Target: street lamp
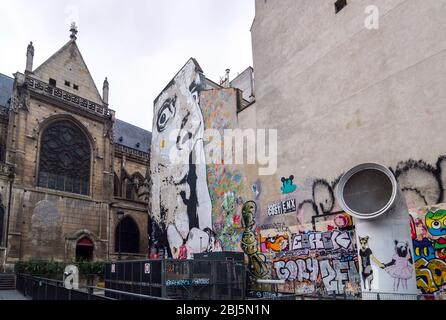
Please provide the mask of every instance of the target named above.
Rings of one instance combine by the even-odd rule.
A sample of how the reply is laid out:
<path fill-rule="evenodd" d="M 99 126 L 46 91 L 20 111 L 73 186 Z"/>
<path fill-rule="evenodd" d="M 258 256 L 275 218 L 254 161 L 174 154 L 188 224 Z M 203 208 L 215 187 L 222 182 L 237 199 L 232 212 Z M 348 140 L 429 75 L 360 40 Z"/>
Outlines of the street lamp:
<path fill-rule="evenodd" d="M 125 213 L 123 211 L 119 211 L 117 212 L 118 222 L 118 260 L 121 260 L 121 223 L 123 216 L 124 218 Z"/>

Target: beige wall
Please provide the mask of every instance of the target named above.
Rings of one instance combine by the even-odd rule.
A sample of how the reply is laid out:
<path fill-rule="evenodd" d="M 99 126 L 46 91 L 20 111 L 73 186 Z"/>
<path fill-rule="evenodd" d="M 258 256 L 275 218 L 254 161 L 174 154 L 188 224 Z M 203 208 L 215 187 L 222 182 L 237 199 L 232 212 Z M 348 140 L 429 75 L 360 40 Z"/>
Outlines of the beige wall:
<path fill-rule="evenodd" d="M 379 30 L 368 30 L 364 28 L 365 9 L 370 3 L 364 0 L 352 1 L 339 13 L 335 15 L 333 1 L 320 1 L 302 0 L 297 4 L 295 0 L 273 1 L 257 0 L 256 5 L 256 16 L 252 30 L 256 89 L 257 127 L 278 129 L 278 158 L 279 168 L 276 176 L 261 178 L 267 195 L 261 202 L 263 207 L 280 196 L 280 178 L 293 174 L 302 199 L 312 199 L 312 188 L 314 180 L 323 179 L 331 184 L 344 172 L 354 165 L 365 162 L 379 162 L 396 169 L 401 160 L 407 162 L 399 167 L 411 166 L 408 160 L 423 160 L 434 168 L 440 156 L 446 153 L 442 131 L 446 100 L 444 85 L 446 78 L 446 36 L 443 31 L 446 26 L 446 6 L 438 1 L 396 0 L 374 1 L 381 13 Z M 429 176 L 423 184 L 419 178 L 412 182 L 405 181 L 406 186 L 421 187 L 424 194 L 429 194 Z"/>

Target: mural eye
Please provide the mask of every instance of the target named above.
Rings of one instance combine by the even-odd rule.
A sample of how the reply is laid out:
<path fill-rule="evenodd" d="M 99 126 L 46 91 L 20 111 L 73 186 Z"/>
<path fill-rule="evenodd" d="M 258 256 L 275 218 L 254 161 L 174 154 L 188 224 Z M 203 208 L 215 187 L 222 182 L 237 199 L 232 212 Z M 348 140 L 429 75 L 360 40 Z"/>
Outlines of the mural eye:
<path fill-rule="evenodd" d="M 441 228 L 441 224 L 440 221 L 434 221 L 432 224 L 432 228 L 435 229 L 439 229 Z"/>
<path fill-rule="evenodd" d="M 427 247 L 425 247 L 423 251 L 425 252 L 423 252 L 424 256 L 428 257 L 429 255 L 429 251 Z"/>
<path fill-rule="evenodd" d="M 167 125 L 170 119 L 174 117 L 176 112 L 175 105 L 175 101 L 173 101 L 169 99 L 165 102 L 161 108 L 158 113 L 157 120 L 157 128 L 158 132 L 163 132 Z"/>
<path fill-rule="evenodd" d="M 420 249 L 418 246 L 415 250 L 415 252 L 416 256 L 420 256 Z"/>

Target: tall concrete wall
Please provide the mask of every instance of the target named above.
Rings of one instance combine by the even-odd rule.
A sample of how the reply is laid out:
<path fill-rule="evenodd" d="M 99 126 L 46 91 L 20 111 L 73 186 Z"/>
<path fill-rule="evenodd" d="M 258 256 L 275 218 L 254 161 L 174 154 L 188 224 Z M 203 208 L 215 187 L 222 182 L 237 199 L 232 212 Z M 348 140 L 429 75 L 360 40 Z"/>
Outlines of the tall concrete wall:
<path fill-rule="evenodd" d="M 256 0 L 256 16 L 252 29 L 254 64 L 256 75 L 256 128 L 278 129 L 278 169 L 276 175 L 258 178 L 262 193 L 259 199 L 259 211 L 258 222 L 269 238 L 282 235 L 281 225 L 290 228 L 288 241 L 295 239 L 293 235 L 317 229 L 317 223 L 340 211 L 334 192 L 339 176 L 352 167 L 363 162 L 377 162 L 392 168 L 412 209 L 444 202 L 446 146 L 441 132 L 446 113 L 446 92 L 443 87 L 446 80 L 446 34 L 446 5 L 443 1 L 391 0 L 373 1 L 380 13 L 379 30 L 366 30 L 364 23 L 367 16 L 365 9 L 370 3 L 364 0 L 352 1 L 336 15 L 333 1 L 290 0 L 278 1 Z M 290 200 L 297 201 L 297 212 L 277 215 L 273 208 Z M 270 275 L 275 277 L 285 270 L 275 268 Z M 270 250 L 272 261 L 278 255 Z M 389 247 L 396 240 L 389 237 Z M 295 251 L 286 253 L 299 257 Z M 336 223 L 331 229 L 340 229 Z"/>

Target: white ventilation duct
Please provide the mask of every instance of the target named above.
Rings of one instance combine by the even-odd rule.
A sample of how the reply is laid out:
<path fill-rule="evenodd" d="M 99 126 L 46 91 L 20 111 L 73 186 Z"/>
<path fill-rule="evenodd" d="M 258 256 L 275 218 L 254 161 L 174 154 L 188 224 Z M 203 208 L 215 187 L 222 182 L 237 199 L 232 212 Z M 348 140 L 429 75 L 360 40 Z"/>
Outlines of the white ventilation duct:
<path fill-rule="evenodd" d="M 395 208 L 395 206 L 399 201 L 402 196 L 395 178 L 392 172 L 387 168 L 378 164 L 363 164 L 356 167 L 347 172 L 341 179 L 338 185 L 338 198 L 341 206 L 350 214 L 354 217 L 360 219 L 373 219 L 388 213 Z"/>
<path fill-rule="evenodd" d="M 413 264 L 413 251 L 409 220 L 409 214 L 406 202 L 395 177 L 389 169 L 381 165 L 373 163 L 358 165 L 350 170 L 341 178 L 336 190 L 338 202 L 343 209 L 354 218 L 359 261 L 361 265 L 360 270 L 361 283 L 364 299 L 376 299 L 378 293 L 382 295 L 392 295 L 389 297 L 381 296 L 381 298 L 400 299 L 406 299 L 410 297 L 416 298 L 417 290 L 415 270 Z"/>

